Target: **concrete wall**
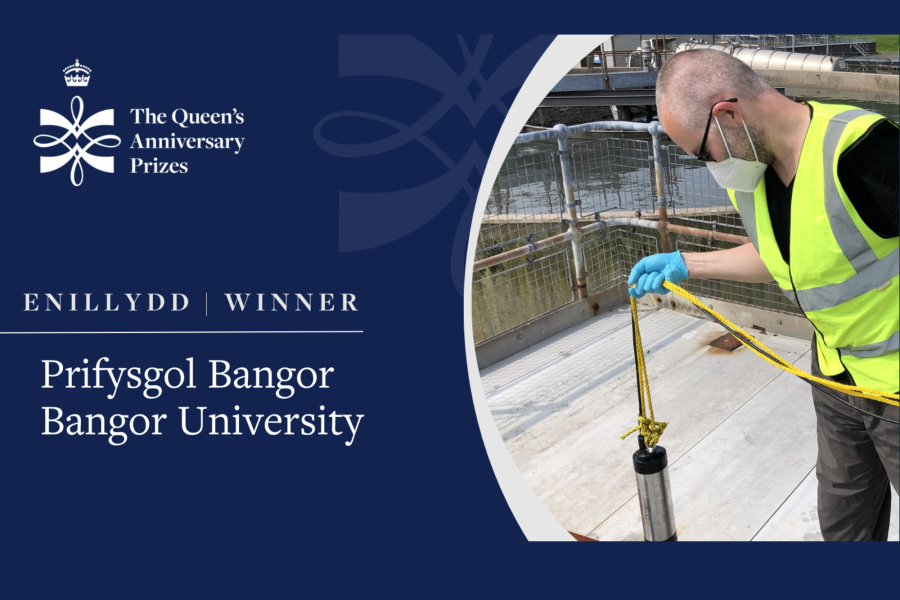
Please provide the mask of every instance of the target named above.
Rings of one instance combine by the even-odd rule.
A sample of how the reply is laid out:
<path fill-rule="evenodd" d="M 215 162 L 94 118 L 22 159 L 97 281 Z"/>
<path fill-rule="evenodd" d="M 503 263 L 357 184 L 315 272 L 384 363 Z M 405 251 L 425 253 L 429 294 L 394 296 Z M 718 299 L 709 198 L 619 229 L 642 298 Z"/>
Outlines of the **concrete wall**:
<path fill-rule="evenodd" d="M 900 93 L 900 77 L 892 75 L 846 72 L 824 72 L 802 71 L 772 70 L 757 69 L 756 71 L 772 86 L 795 86 L 865 91 L 870 91 Z"/>

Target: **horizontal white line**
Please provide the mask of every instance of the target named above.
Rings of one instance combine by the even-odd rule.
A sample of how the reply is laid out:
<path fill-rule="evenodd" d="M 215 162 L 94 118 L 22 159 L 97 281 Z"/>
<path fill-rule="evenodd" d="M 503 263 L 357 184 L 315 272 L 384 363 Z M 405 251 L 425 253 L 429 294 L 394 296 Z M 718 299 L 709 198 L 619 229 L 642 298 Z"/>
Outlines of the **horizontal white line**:
<path fill-rule="evenodd" d="M 363 330 L 337 330 L 335 331 L 126 331 L 118 332 L 96 331 L 70 332 L 66 331 L 60 332 L 0 332 L 0 335 L 29 335 L 52 334 L 276 334 L 299 333 L 363 333 Z"/>

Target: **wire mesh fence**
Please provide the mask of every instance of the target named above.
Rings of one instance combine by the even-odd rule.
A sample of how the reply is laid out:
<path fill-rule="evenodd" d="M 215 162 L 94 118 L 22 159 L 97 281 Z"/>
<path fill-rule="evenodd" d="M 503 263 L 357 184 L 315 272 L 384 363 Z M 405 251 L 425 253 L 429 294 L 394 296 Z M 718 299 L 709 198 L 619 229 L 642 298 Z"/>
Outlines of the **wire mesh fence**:
<path fill-rule="evenodd" d="M 572 287 L 572 278 L 569 260 L 569 250 L 565 249 L 535 260 L 477 280 L 473 282 L 473 330 L 475 343 L 489 339 L 573 301 L 575 297 Z"/>
<path fill-rule="evenodd" d="M 678 284 L 693 294 L 766 309 L 791 314 L 803 314 L 801 310 L 791 303 L 776 283 L 746 283 L 727 280 L 691 279 Z M 716 242 L 716 247 L 710 247 L 706 244 L 692 242 L 679 239 L 676 243 L 676 249 L 686 252 L 706 252 L 726 249 L 738 245 L 725 242 Z"/>
<path fill-rule="evenodd" d="M 669 216 L 689 221 L 708 222 L 715 221 L 719 224 L 742 229 L 743 225 L 739 215 L 731 203 L 726 191 L 719 186 L 708 170 L 700 161 L 684 152 L 679 146 L 669 144 L 665 148 L 666 168 L 665 185 L 670 207 Z"/>
<path fill-rule="evenodd" d="M 580 202 L 581 216 L 612 210 L 654 210 L 655 204 L 652 169 L 653 163 L 649 140 L 606 138 L 598 140 L 573 144 L 571 150 L 573 159 L 572 164 L 576 201 Z"/>
<path fill-rule="evenodd" d="M 479 260 L 561 232 L 569 223 L 559 153 L 536 146 L 519 151 L 532 153 L 507 157 L 491 191 L 482 222 L 476 253 Z M 475 343 L 483 342 L 577 300 L 577 294 L 572 286 L 575 276 L 570 242 L 562 246 L 536 251 L 527 263 L 525 258 L 514 259 L 480 270 L 473 275 L 473 324 Z M 608 137 L 570 144 L 573 192 L 583 220 L 593 220 L 594 213 L 641 210 L 648 214 L 656 212 L 655 176 L 651 141 L 643 139 Z M 705 166 L 672 143 L 661 145 L 669 217 L 672 222 L 687 221 L 702 229 L 729 227 L 732 233 L 744 235 L 742 222 L 724 190 L 719 187 Z M 614 227 L 602 234 L 592 234 L 584 239 L 582 247 L 589 296 L 609 291 L 626 281 L 632 267 L 642 258 L 659 252 L 659 234 L 638 232 L 628 227 Z M 751 284 L 721 280 L 686 280 L 682 286 L 697 295 L 789 314 L 802 314 L 773 283 Z M 714 247 L 689 235 L 669 233 L 675 249 L 691 252 L 707 252 L 737 245 L 718 241 Z"/>
<path fill-rule="evenodd" d="M 658 240 L 654 236 L 638 233 L 633 233 L 626 229 L 615 229 L 602 236 L 593 239 L 585 243 L 583 247 L 586 269 L 589 274 L 588 283 L 588 294 L 595 294 L 614 287 L 627 280 L 631 269 L 641 258 L 658 253 Z"/>
<path fill-rule="evenodd" d="M 566 201 L 557 151 L 545 151 L 523 156 L 509 157 L 505 160 L 498 177 L 492 188 L 482 222 L 476 253 L 481 253 L 527 239 L 529 234 L 537 236 L 552 231 L 559 232 Z"/>

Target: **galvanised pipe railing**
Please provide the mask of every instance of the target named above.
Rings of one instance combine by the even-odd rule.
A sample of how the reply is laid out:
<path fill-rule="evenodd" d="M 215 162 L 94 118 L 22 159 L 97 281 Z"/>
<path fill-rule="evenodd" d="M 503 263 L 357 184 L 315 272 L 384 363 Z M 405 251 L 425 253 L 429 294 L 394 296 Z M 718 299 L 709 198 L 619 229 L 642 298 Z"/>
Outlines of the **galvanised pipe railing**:
<path fill-rule="evenodd" d="M 612 226 L 623 225 L 659 230 L 662 252 L 670 252 L 668 232 L 678 233 L 741 244 L 750 243 L 750 239 L 746 237 L 668 223 L 659 136 L 665 132 L 662 126 L 655 120 L 648 123 L 610 121 L 594 122 L 570 126 L 559 124 L 552 128 L 518 135 L 514 143 L 517 144 L 557 139 L 566 203 L 566 208 L 569 212 L 568 224 L 569 228 L 566 232 L 502 253 L 488 257 L 474 263 L 473 270 L 478 271 L 568 241 L 572 243 L 576 276 L 576 283 L 579 299 L 587 298 L 587 274 L 585 268 L 582 239 L 586 235 Z M 652 136 L 658 212 L 658 221 L 638 218 L 613 218 L 579 226 L 575 200 L 568 140 L 569 136 L 593 131 L 626 131 L 648 133 Z"/>

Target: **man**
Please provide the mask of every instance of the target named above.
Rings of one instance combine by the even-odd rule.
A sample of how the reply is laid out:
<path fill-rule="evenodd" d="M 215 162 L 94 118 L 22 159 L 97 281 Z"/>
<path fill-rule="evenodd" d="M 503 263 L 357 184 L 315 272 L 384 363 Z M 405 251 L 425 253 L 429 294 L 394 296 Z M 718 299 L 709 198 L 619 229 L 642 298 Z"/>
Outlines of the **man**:
<path fill-rule="evenodd" d="M 879 115 L 848 106 L 793 102 L 774 90 L 748 66 L 724 52 L 703 49 L 679 52 L 660 71 L 657 83 L 657 103 L 661 123 L 672 140 L 686 152 L 703 160 L 718 183 L 727 190 L 753 243 L 718 252 L 658 254 L 641 260 L 630 273 L 631 294 L 667 293 L 661 281 L 678 282 L 689 277 L 777 283 L 813 324 L 812 375 L 893 394 L 900 386 L 898 343 L 900 320 L 898 221 L 900 151 L 897 125 Z M 825 540 L 886 540 L 891 504 L 890 487 L 898 490 L 898 409 L 894 406 L 829 390 L 834 396 L 813 388 L 818 444 L 818 517 Z"/>

